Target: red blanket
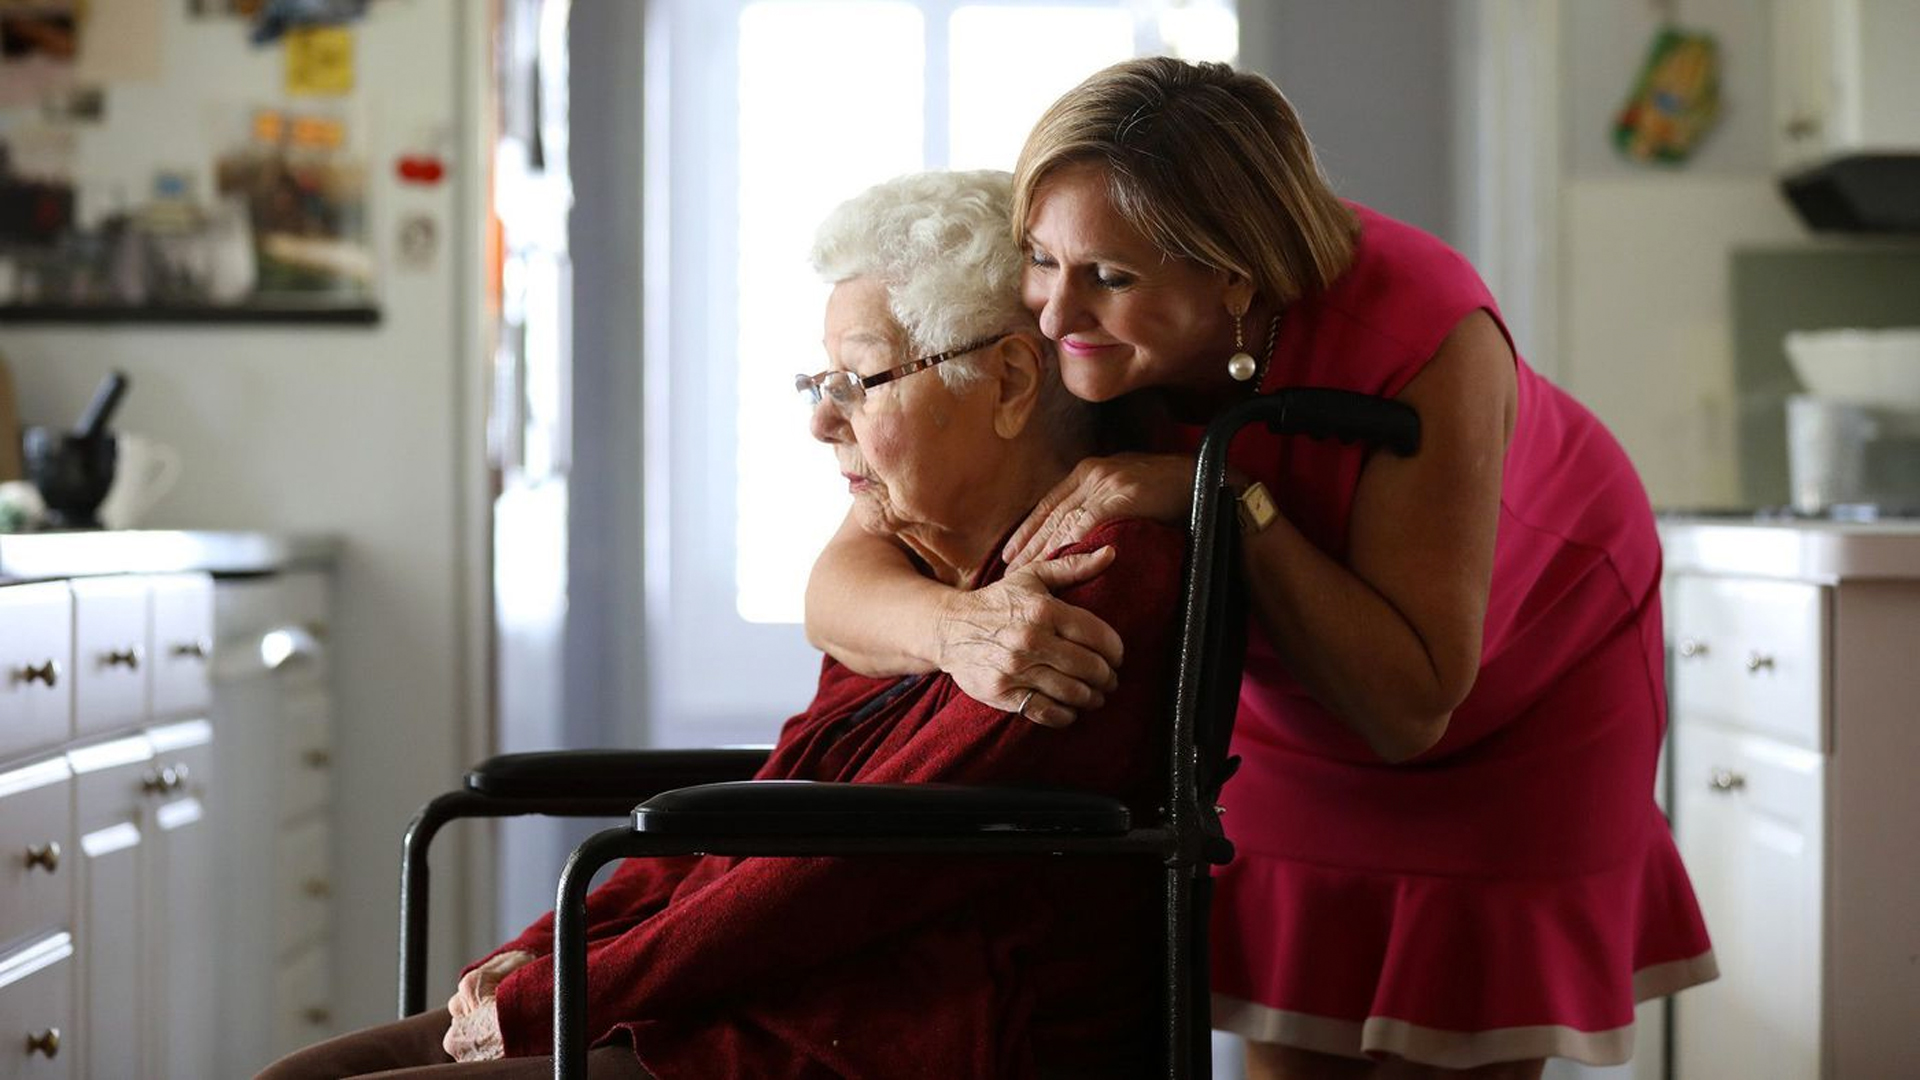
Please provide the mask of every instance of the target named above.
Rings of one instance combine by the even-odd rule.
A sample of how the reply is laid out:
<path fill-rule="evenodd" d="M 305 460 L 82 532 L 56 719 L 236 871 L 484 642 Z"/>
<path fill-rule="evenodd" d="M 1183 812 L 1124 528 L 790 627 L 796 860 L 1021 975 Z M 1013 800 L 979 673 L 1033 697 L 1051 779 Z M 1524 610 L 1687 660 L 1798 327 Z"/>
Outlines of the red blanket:
<path fill-rule="evenodd" d="M 713 857 L 626 861 L 589 899 L 589 1028 L 598 1040 L 628 1036 L 645 1066 L 658 1077 L 1017 1077 L 1063 1066 L 1119 1076 L 1140 1070 L 1136 1043 L 1149 1031 L 1159 959 L 1155 917 L 1158 875 L 1139 860 L 926 858 L 792 859 Z M 1106 619 L 1126 642 L 1120 685 L 1103 707 L 1056 731 L 966 697 L 944 674 L 874 681 L 826 659 L 813 704 L 787 722 L 761 777 L 870 782 L 944 782 L 1079 788 L 1121 797 L 1141 820 L 1153 820 L 1164 778 L 1163 718 L 1172 692 L 1172 639 L 1184 537 L 1164 526 L 1135 521 L 1108 524 L 1072 551 L 1113 544 L 1118 558 L 1101 576 L 1060 595 Z M 499 1017 L 509 1055 L 548 1053 L 551 1045 L 552 921 L 548 915 L 505 946 L 541 956 L 499 984 Z M 997 563 L 982 572 L 983 584 L 1004 573 Z"/>

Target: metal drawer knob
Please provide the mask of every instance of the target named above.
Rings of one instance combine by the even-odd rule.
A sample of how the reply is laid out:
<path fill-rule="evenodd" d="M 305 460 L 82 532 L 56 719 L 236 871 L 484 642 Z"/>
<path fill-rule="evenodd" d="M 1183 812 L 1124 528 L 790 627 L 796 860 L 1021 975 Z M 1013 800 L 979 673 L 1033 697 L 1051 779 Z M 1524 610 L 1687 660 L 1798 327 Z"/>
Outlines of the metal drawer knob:
<path fill-rule="evenodd" d="M 61 1044 L 61 1031 L 57 1028 L 49 1028 L 37 1034 L 29 1034 L 26 1039 L 26 1051 L 28 1055 L 39 1053 L 50 1059 L 57 1057 Z"/>
<path fill-rule="evenodd" d="M 325 1025 L 331 1023 L 331 1014 L 328 1009 L 321 1007 L 308 1007 L 302 1011 L 302 1017 L 305 1022 L 311 1025 Z"/>
<path fill-rule="evenodd" d="M 183 782 L 181 775 L 174 766 L 167 766 L 156 770 L 150 770 L 142 777 L 141 786 L 144 793 L 151 795 L 164 795 L 179 788 Z"/>
<path fill-rule="evenodd" d="M 1775 659 L 1771 655 L 1755 652 L 1749 654 L 1745 664 L 1746 670 L 1751 674 L 1756 674 L 1763 670 L 1771 670 L 1775 668 Z"/>
<path fill-rule="evenodd" d="M 304 894 L 314 899 L 324 899 L 330 895 L 330 886 L 326 880 L 318 877 L 312 877 L 304 880 L 301 887 Z"/>
<path fill-rule="evenodd" d="M 301 761 L 306 767 L 316 770 L 323 770 L 329 767 L 331 763 L 331 755 L 329 750 L 322 748 L 312 748 L 302 752 Z"/>
<path fill-rule="evenodd" d="M 187 659 L 205 660 L 209 657 L 211 650 L 210 644 L 203 640 L 197 640 L 188 642 L 174 644 L 170 650 L 170 655 L 176 658 Z"/>
<path fill-rule="evenodd" d="M 39 867 L 51 874 L 57 871 L 62 853 L 61 845 L 56 841 L 50 841 L 44 844 L 32 844 L 27 847 L 25 855 L 25 863 L 29 870 Z"/>
<path fill-rule="evenodd" d="M 1704 641 L 1687 637 L 1680 642 L 1678 652 L 1682 658 L 1690 659 L 1707 656 L 1709 650 L 1708 644 Z"/>
<path fill-rule="evenodd" d="M 1731 793 L 1743 789 L 1746 785 L 1746 779 L 1743 774 L 1726 769 L 1713 769 L 1709 777 L 1709 790 L 1720 793 Z"/>
<path fill-rule="evenodd" d="M 138 670 L 140 657 L 138 647 L 130 647 L 123 650 L 111 650 L 102 655 L 101 660 L 102 664 L 107 667 L 124 666 L 130 670 Z"/>
<path fill-rule="evenodd" d="M 30 684 L 40 682 L 50 688 L 57 686 L 59 674 L 58 664 L 51 658 L 38 665 L 26 665 L 14 670 L 11 677 L 13 682 Z"/>

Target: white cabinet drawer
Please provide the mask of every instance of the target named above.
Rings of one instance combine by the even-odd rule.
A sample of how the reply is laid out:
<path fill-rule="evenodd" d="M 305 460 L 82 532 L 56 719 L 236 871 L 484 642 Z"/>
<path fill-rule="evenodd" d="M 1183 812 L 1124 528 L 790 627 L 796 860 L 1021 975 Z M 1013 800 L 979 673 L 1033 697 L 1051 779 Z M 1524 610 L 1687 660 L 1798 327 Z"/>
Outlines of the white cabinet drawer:
<path fill-rule="evenodd" d="M 70 928 L 68 921 L 72 898 L 73 846 L 70 770 L 63 756 L 0 772 L 0 950 L 31 936 Z"/>
<path fill-rule="evenodd" d="M 73 641 L 73 599 L 65 583 L 0 587 L 0 759 L 55 746 L 72 735 L 71 661 Z"/>
<path fill-rule="evenodd" d="M 327 949 L 323 946 L 306 950 L 283 966 L 275 975 L 275 1007 L 273 1027 L 273 1055 L 277 1057 L 317 1041 L 333 1033 L 334 1025 L 330 1010 L 331 986 Z"/>
<path fill-rule="evenodd" d="M 279 748 L 282 759 L 280 777 L 281 821 L 290 821 L 324 808 L 329 801 L 332 772 L 330 700 L 325 693 L 316 690 L 289 695 L 286 700 Z"/>
<path fill-rule="evenodd" d="M 76 1035 L 72 1021 L 73 940 L 70 934 L 62 932 L 33 941 L 24 947 L 0 957 L 0 1080 L 63 1080 L 74 1075 Z"/>
<path fill-rule="evenodd" d="M 330 833 L 324 820 L 315 820 L 285 832 L 275 851 L 275 893 L 276 955 L 287 955 L 322 937 L 327 929 L 332 888 L 329 851 Z"/>
<path fill-rule="evenodd" d="M 1683 720 L 1675 729 L 1673 769 L 1675 836 L 1710 933 L 1721 978 L 1674 998 L 1675 1077 L 1820 1077 L 1824 964 L 1822 959 L 1827 835 L 1824 820 L 1827 759 L 1818 752 L 1773 738 Z"/>
<path fill-rule="evenodd" d="M 76 734 L 85 736 L 137 725 L 147 718 L 149 683 L 148 633 L 150 596 L 147 578 L 130 577 L 77 580 L 71 583 L 74 599 L 74 702 Z"/>
<path fill-rule="evenodd" d="M 1824 750 L 1829 746 L 1827 715 L 1827 590 L 1812 584 L 1687 575 L 1674 579 L 1671 592 L 1670 641 L 1674 651 L 1673 703 L 1676 714 L 1769 735 L 1809 749 Z"/>
<path fill-rule="evenodd" d="M 142 781 L 145 793 L 163 801 L 189 798 L 200 799 L 205 797 L 213 760 L 213 730 L 211 722 L 205 719 L 194 719 L 151 728 L 146 734 L 153 751 L 153 768 Z"/>
<path fill-rule="evenodd" d="M 214 643 L 213 588 L 211 578 L 201 573 L 151 577 L 153 670 L 152 713 L 157 720 L 205 713 L 210 697 L 209 671 Z"/>
<path fill-rule="evenodd" d="M 66 757 L 73 771 L 75 828 L 79 837 L 134 819 L 144 797 L 150 793 L 157 779 L 152 745 L 144 736 L 133 735 L 68 750 Z"/>

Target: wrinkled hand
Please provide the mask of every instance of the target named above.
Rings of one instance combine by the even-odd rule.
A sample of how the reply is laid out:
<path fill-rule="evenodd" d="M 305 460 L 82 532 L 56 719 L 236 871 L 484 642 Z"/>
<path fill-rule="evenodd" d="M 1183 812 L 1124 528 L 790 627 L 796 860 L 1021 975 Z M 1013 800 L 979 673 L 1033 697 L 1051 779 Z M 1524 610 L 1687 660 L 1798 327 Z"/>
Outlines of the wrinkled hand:
<path fill-rule="evenodd" d="M 1184 527 L 1190 506 L 1195 462 L 1191 456 L 1151 454 L 1120 454 L 1083 460 L 1039 502 L 1002 551 L 1010 568 L 1024 567 L 1057 547 L 1083 540 L 1099 523 L 1128 518 L 1151 520 Z"/>
<path fill-rule="evenodd" d="M 458 1062 L 472 1062 L 498 1059 L 504 1057 L 504 1046 L 499 1026 L 496 997 L 488 996 L 480 1004 L 463 1015 L 454 1018 L 443 1041 L 443 1049 Z"/>
<path fill-rule="evenodd" d="M 1113 562 L 1114 550 L 1106 546 L 1096 551 L 1039 562 L 1007 574 L 1001 581 L 980 589 L 953 594 L 941 616 L 939 665 L 969 697 L 1049 727 L 1062 727 L 1073 722 L 1082 709 L 1097 708 L 1118 684 L 1116 670 L 1123 658 L 1122 638 L 1101 618 L 1052 596 L 1052 591 L 1094 578 Z"/>
<path fill-rule="evenodd" d="M 493 997 L 498 985 L 507 975 L 535 959 L 533 954 L 522 951 L 507 951 L 490 958 L 461 977 L 455 993 L 447 1002 L 447 1008 L 456 1020 L 471 1012 Z"/>

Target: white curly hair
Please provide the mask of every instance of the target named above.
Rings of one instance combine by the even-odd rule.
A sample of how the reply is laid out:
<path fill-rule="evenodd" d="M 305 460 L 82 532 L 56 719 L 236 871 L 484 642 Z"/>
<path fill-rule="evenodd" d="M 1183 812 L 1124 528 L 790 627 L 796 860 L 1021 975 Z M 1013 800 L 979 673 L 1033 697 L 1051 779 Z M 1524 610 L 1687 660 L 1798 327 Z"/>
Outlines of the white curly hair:
<path fill-rule="evenodd" d="M 870 276 L 886 287 L 890 309 L 916 356 L 944 351 L 1004 330 L 1033 327 L 1032 318 L 1020 300 L 1021 254 L 1007 233 L 1012 201 L 1012 174 L 997 170 L 920 172 L 883 182 L 840 205 L 819 225 L 811 254 L 814 267 L 830 284 Z M 962 388 L 979 373 L 968 355 L 936 367 L 949 387 Z"/>

